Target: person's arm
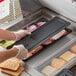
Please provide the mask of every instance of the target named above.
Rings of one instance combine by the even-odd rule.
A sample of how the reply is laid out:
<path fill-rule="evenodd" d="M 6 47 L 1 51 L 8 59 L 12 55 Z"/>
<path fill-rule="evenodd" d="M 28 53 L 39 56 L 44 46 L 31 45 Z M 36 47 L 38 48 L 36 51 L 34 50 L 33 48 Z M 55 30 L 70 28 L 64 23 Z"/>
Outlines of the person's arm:
<path fill-rule="evenodd" d="M 14 32 L 6 30 L 0 29 L 0 39 L 3 40 L 13 40 L 18 41 L 19 40 L 26 35 L 29 35 L 31 33 L 26 30 L 20 30 L 16 32 Z"/>
<path fill-rule="evenodd" d="M 27 50 L 23 45 L 19 45 L 15 46 L 12 48 L 8 50 L 4 51 L 0 51 L 0 63 L 10 58 L 15 57 L 22 60 L 26 59 L 28 51 Z"/>
<path fill-rule="evenodd" d="M 18 54 L 18 49 L 17 48 L 13 48 L 5 51 L 1 51 L 0 54 L 0 63 L 12 57 L 16 56 L 17 52 Z"/>

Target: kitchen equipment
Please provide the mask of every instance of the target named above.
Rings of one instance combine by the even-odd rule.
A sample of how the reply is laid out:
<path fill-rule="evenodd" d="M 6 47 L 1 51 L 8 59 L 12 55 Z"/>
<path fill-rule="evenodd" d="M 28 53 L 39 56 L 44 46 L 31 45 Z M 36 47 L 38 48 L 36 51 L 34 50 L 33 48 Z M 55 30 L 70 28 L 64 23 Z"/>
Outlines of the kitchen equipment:
<path fill-rule="evenodd" d="M 75 17 L 76 13 L 76 2 L 74 0 L 72 3 L 72 0 L 39 0 L 42 5 L 43 3 L 43 7 L 44 6 L 62 15 L 70 19 L 75 22 L 76 22 L 76 15 Z"/>
<path fill-rule="evenodd" d="M 41 51 L 36 54 L 29 59 L 25 61 L 23 62 L 25 62 L 26 70 L 25 70 L 27 74 L 24 74 L 24 76 L 26 75 L 27 76 L 31 76 L 29 75 L 34 76 L 44 76 L 41 72 L 42 69 L 50 63 L 52 58 L 54 57 L 58 57 L 62 54 L 68 50 L 65 49 L 68 49 L 76 40 L 73 40 L 76 36 L 71 33 L 70 34 L 60 39 L 54 43 L 50 45 L 49 45 L 46 47 Z M 69 19 L 68 17 L 64 17 L 59 14 L 55 13 L 57 12 L 52 11 L 49 9 L 45 7 L 44 8 L 42 4 L 40 4 L 39 0 L 20 0 L 20 4 L 21 6 L 22 12 L 24 19 L 19 22 L 11 27 L 9 28 L 8 29 L 8 30 L 15 31 L 21 29 L 29 27 L 27 26 L 31 26 L 31 24 L 35 23 L 36 25 L 36 22 L 42 19 L 44 19 L 48 20 L 48 21 L 53 19 L 53 18 L 57 16 L 58 17 L 61 19 L 62 19 L 71 23 L 73 23 L 69 26 L 68 27 L 68 28 L 72 28 L 70 27 L 72 24 L 72 27 L 74 23 L 75 24 L 73 21 L 69 20 Z M 76 61 L 76 59 L 74 60 L 73 58 L 72 60 L 71 60 L 65 65 L 60 69 L 54 72 L 53 74 L 57 74 L 56 75 L 65 68 L 69 68 L 67 67 L 74 62 L 75 61 Z M 67 0 L 68 3 L 69 0 Z"/>

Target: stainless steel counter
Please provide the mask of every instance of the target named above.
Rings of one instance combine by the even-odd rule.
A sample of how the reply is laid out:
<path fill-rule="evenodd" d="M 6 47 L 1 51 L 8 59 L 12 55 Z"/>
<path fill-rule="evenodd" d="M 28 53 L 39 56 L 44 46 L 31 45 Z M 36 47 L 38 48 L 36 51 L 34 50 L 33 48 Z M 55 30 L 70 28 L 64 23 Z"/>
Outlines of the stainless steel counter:
<path fill-rule="evenodd" d="M 37 68 L 45 61 L 49 58 L 53 56 L 59 52 L 58 50 L 61 48 L 67 43 L 71 40 L 76 37 L 76 23 L 72 21 L 67 18 L 60 15 L 48 9 L 45 8 L 41 9 L 37 11 L 31 15 L 25 18 L 23 18 L 25 19 L 20 22 L 14 25 L 13 27 L 9 28 L 9 30 L 14 30 L 12 31 L 17 30 L 18 30 L 26 26 L 26 27 L 32 23 L 38 20 L 39 19 L 44 17 L 45 18 L 50 19 L 56 16 L 58 16 L 72 23 L 71 24 L 69 27 L 70 28 L 74 31 L 73 32 L 67 36 L 62 38 L 53 44 L 48 46 L 48 47 L 43 50 L 31 58 L 29 60 L 25 61 L 26 66 L 27 64 L 27 69 L 25 66 L 26 70 L 26 72 L 30 74 L 28 75 L 35 76 L 44 76 L 41 74 L 39 74 Z M 22 75 L 25 76 L 29 76 L 27 75 Z"/>

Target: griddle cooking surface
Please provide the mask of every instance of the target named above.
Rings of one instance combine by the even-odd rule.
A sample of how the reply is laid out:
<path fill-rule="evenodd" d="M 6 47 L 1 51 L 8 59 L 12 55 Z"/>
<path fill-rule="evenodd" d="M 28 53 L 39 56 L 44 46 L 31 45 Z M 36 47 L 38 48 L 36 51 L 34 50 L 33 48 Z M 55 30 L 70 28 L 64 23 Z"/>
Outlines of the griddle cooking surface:
<path fill-rule="evenodd" d="M 38 46 L 40 45 L 53 36 L 68 26 L 70 23 L 58 17 L 56 17 L 46 23 L 42 26 L 33 32 L 32 33 L 30 36 L 27 36 L 23 38 L 19 41 L 15 43 L 15 45 L 20 44 L 22 44 L 30 51 L 34 49 Z"/>

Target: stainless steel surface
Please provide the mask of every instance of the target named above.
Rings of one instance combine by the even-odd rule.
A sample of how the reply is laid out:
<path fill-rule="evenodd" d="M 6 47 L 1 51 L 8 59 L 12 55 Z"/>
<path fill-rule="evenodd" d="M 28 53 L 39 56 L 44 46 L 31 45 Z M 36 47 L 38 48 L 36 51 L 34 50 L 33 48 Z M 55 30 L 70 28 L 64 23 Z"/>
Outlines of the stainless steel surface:
<path fill-rule="evenodd" d="M 68 51 L 68 49 L 69 49 L 74 45 L 76 44 L 76 38 L 75 38 L 73 39 L 72 39 L 62 47 L 61 48 L 57 50 L 55 55 L 51 57 L 47 57 L 49 58 L 42 64 L 37 67 L 37 69 L 41 74 L 42 69 L 46 66 L 51 64 L 51 61 L 52 59 L 57 57 L 58 59 L 60 55 L 61 56 L 64 52 Z M 60 71 L 62 70 L 60 69 L 67 68 L 72 65 L 72 64 L 76 62 L 75 59 L 76 61 L 76 55 L 74 58 L 69 61 L 61 68 L 57 70 L 56 71 L 54 74 L 54 75 L 58 73 Z M 53 76 L 53 75 L 52 74 L 52 76 Z"/>
<path fill-rule="evenodd" d="M 12 21 L 8 23 L 5 23 L 0 25 L 0 29 L 7 29 L 13 26 L 22 20 L 23 20 L 23 17 L 21 16 Z"/>
<path fill-rule="evenodd" d="M 72 20 L 76 22 L 76 15 L 75 17 L 76 13 L 76 2 L 74 1 L 73 3 L 72 0 L 37 0 L 40 1 L 43 6 L 53 10 L 54 11 L 55 11 L 60 14 L 66 17 L 67 17 Z"/>
<path fill-rule="evenodd" d="M 52 56 L 56 54 L 57 54 L 58 51 L 61 47 L 62 49 L 62 46 L 71 40 L 76 37 L 75 33 L 76 35 L 76 32 L 75 27 L 76 29 L 75 25 L 76 23 L 73 22 L 67 18 L 60 15 L 54 12 L 47 9 L 42 9 L 42 14 L 43 12 L 42 16 L 43 14 L 47 16 L 46 17 L 50 18 L 49 19 L 54 17 L 57 16 L 58 16 L 66 20 L 71 22 L 71 24 L 69 28 L 71 28 L 73 31 L 71 34 L 66 37 L 63 38 L 58 41 L 54 44 L 49 46 L 39 53 L 37 54 L 27 61 L 26 62 L 28 66 L 27 72 L 31 74 L 32 76 L 36 76 L 35 75 L 38 76 L 45 76 L 43 75 L 42 75 L 38 72 L 36 68 L 38 67 L 45 61 Z M 59 45 L 58 46 L 58 44 L 59 44 Z M 38 75 L 36 75 L 36 74 L 37 74 Z"/>
<path fill-rule="evenodd" d="M 31 76 L 31 75 L 25 72 L 23 72 L 21 76 Z"/>
<path fill-rule="evenodd" d="M 43 11 L 43 13 L 50 15 L 53 17 L 57 16 L 62 18 L 70 22 L 71 24 L 69 28 L 71 28 L 73 30 L 72 33 L 72 34 L 76 36 L 76 22 L 73 21 L 69 19 L 68 18 L 61 15 L 53 11 L 46 8 L 44 8 Z"/>
<path fill-rule="evenodd" d="M 41 9 L 39 10 L 34 13 L 33 13 L 30 15 L 24 18 L 25 19 L 21 21 L 13 26 L 14 27 L 8 28 L 11 30 L 18 30 L 24 27 L 26 27 L 33 23 L 42 18 L 45 18 L 49 20 L 49 19 L 53 18 L 53 16 L 48 14 L 49 13 L 45 13 L 44 10 L 45 9 Z"/>
<path fill-rule="evenodd" d="M 26 26 L 26 27 L 30 25 L 32 23 L 36 21 L 41 18 L 45 18 L 49 20 L 50 19 L 51 19 L 56 16 L 60 17 L 70 22 L 71 22 L 71 24 L 69 28 L 70 28 L 74 31 L 72 33 L 67 36 L 62 38 L 53 44 L 48 46 L 48 47 L 43 50 L 31 58 L 27 61 L 25 63 L 26 68 L 25 66 L 26 71 L 25 69 L 26 73 L 25 71 L 22 76 L 45 76 L 43 75 L 39 72 L 40 67 L 41 68 L 40 66 L 46 61 L 53 56 L 54 56 L 58 53 L 60 52 L 58 50 L 62 48 L 63 46 L 64 45 L 74 38 L 76 37 L 76 23 L 61 15 L 57 13 L 46 8 L 42 8 L 42 6 L 38 3 L 36 2 L 39 0 L 34 0 L 34 3 L 32 0 L 20 0 L 22 5 L 22 1 L 23 1 L 24 5 L 21 6 L 22 8 L 23 13 L 25 17 L 24 18 L 22 21 L 22 16 L 12 22 L 11 22 L 8 24 L 0 25 L 0 28 L 5 29 L 9 28 L 10 29 L 8 30 L 12 30 L 12 31 L 21 29 Z M 66 65 L 67 68 L 74 60 L 71 61 L 71 62 Z M 47 63 L 45 64 L 43 65 L 45 66 L 47 64 L 49 64 Z M 12 27 L 10 28 L 8 27 Z M 16 23 L 18 24 L 15 24 Z"/>
<path fill-rule="evenodd" d="M 70 28 L 74 31 L 73 32 L 74 36 L 76 32 L 76 23 L 61 15 L 57 13 L 46 8 L 40 8 L 42 9 L 38 10 L 30 15 L 29 15 L 23 19 L 23 20 L 18 23 L 13 26 L 15 27 L 11 27 L 10 30 L 16 30 L 20 29 L 25 26 L 27 26 L 34 22 L 42 17 L 49 19 L 54 17 L 57 16 L 58 16 L 70 22 L 71 22 Z"/>
<path fill-rule="evenodd" d="M 28 26 L 32 23 L 36 21 L 41 18 L 44 18 L 42 17 L 49 19 L 47 20 L 54 18 L 52 17 L 58 16 L 72 23 L 71 24 L 69 27 L 70 28 L 74 31 L 73 32 L 67 36 L 62 38 L 56 42 L 54 44 L 50 45 L 46 48 L 40 52 L 38 53 L 27 61 L 25 62 L 27 67 L 26 69 L 27 73 L 28 73 L 32 76 L 45 76 L 41 74 L 40 74 L 38 70 L 37 69 L 40 65 L 44 63 L 48 58 L 50 58 L 55 55 L 60 51 L 58 51 L 61 47 L 62 49 L 62 46 L 69 42 L 71 40 L 76 37 L 76 23 L 63 16 L 60 15 L 55 12 L 45 8 L 41 9 L 32 14 L 25 18 L 23 19 L 25 20 L 23 20 L 19 23 L 15 25 L 13 26 L 15 27 L 11 27 L 10 30 L 17 30 L 23 28 L 25 25 L 27 27 Z"/>
<path fill-rule="evenodd" d="M 38 1 L 34 0 L 19 0 L 20 2 L 21 7 L 24 18 L 25 17 L 30 14 L 31 14 L 40 9 L 42 6 L 39 2 L 38 4 Z"/>
<path fill-rule="evenodd" d="M 54 43 L 55 44 L 50 45 L 46 48 L 37 54 L 27 61 L 25 62 L 27 65 L 27 70 L 26 71 L 33 76 L 35 76 L 35 75 L 38 76 L 43 76 L 45 75 L 41 74 L 40 70 L 38 70 L 45 66 L 50 62 L 53 57 L 57 57 L 58 55 L 57 56 L 58 52 L 60 56 L 61 53 L 67 50 L 62 51 L 62 48 L 65 48 L 63 46 L 69 42 L 74 38 L 76 38 L 74 36 L 70 34 L 69 36 L 68 34 L 68 36 L 61 39 Z M 58 71 L 55 73 L 54 73 L 55 75 Z M 64 65 L 63 69 L 65 67 Z M 59 72 L 61 70 L 60 68 Z M 51 60 L 48 60 L 49 59 Z M 68 62 L 68 64 L 69 64 L 69 63 Z M 38 75 L 36 75 L 36 74 L 37 74 Z"/>

